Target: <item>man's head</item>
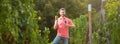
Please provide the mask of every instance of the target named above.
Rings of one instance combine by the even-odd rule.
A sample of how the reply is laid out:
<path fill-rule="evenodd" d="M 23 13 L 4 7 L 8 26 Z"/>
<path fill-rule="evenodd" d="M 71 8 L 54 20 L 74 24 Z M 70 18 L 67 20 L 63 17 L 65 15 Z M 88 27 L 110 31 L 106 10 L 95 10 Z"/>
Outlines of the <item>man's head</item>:
<path fill-rule="evenodd" d="M 65 16 L 66 12 L 65 8 L 60 8 L 59 12 L 60 16 Z"/>

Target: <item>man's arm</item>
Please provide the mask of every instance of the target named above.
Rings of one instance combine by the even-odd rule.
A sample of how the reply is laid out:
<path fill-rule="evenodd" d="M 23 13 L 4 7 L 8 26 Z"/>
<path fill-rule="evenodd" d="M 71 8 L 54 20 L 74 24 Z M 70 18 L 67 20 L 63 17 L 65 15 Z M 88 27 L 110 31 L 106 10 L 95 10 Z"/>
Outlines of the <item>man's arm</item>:
<path fill-rule="evenodd" d="M 73 24 L 71 20 L 70 19 L 70 24 L 64 24 L 67 26 L 71 28 L 75 28 L 76 26 Z"/>
<path fill-rule="evenodd" d="M 58 22 L 59 21 L 55 20 L 54 27 L 54 29 L 57 29 L 58 27 Z"/>
<path fill-rule="evenodd" d="M 67 26 L 71 28 L 75 28 L 76 26 L 72 23 L 70 24 L 64 24 Z"/>

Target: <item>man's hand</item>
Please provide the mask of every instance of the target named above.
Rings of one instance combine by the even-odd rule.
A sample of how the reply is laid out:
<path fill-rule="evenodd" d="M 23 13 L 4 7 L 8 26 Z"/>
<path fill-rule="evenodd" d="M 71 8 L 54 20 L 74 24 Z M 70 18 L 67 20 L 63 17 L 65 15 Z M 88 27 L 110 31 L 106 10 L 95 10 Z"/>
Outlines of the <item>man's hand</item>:
<path fill-rule="evenodd" d="M 55 20 L 58 20 L 58 16 L 55 16 Z"/>
<path fill-rule="evenodd" d="M 58 16 L 55 16 L 55 18 L 54 29 L 57 29 L 58 25 Z"/>
<path fill-rule="evenodd" d="M 66 24 L 64 25 L 72 28 L 75 28 L 75 25 L 73 23 L 71 24 L 64 23 Z"/>
<path fill-rule="evenodd" d="M 71 25 L 66 23 L 64 25 L 69 27 Z"/>

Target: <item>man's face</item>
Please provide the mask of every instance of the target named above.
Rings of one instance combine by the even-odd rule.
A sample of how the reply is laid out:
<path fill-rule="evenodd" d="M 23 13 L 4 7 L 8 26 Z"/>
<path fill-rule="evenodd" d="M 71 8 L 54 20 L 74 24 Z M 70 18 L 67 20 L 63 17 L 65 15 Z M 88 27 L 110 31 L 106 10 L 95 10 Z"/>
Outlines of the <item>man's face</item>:
<path fill-rule="evenodd" d="M 65 16 L 66 12 L 65 14 L 65 10 L 60 10 L 59 14 L 61 15 L 59 16 Z"/>

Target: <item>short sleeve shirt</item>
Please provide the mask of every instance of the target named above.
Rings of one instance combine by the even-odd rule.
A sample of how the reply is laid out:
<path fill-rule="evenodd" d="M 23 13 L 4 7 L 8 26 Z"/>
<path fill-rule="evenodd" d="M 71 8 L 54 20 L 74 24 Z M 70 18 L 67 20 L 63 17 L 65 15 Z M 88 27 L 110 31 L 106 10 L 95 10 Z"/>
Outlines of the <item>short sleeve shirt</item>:
<path fill-rule="evenodd" d="M 69 38 L 69 27 L 64 25 L 66 24 L 64 23 L 71 24 L 72 24 L 72 21 L 68 18 L 64 17 L 60 17 L 59 19 L 58 17 L 58 26 L 57 35 L 62 37 Z"/>

